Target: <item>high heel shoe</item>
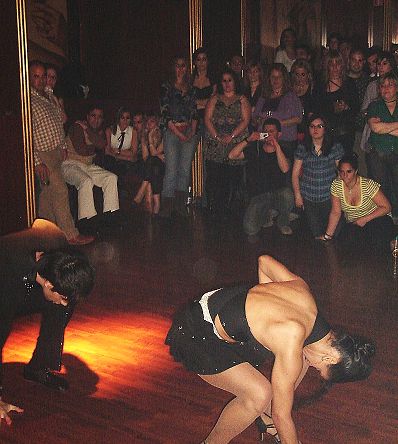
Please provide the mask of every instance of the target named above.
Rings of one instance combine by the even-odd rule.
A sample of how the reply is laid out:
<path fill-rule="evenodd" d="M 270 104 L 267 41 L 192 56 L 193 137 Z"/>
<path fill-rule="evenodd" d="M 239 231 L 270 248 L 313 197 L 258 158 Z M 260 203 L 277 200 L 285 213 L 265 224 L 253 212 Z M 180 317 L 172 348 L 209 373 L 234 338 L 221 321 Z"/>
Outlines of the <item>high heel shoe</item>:
<path fill-rule="evenodd" d="M 260 436 L 260 441 L 264 441 L 265 439 L 266 434 L 268 434 L 273 437 L 275 444 L 281 444 L 279 437 L 277 432 L 273 434 L 269 432 L 268 433 L 266 429 L 275 428 L 274 424 L 272 422 L 272 417 L 265 413 L 264 414 L 265 416 L 271 420 L 271 422 L 267 424 L 264 421 L 260 416 L 256 418 L 255 423 L 259 432 Z"/>

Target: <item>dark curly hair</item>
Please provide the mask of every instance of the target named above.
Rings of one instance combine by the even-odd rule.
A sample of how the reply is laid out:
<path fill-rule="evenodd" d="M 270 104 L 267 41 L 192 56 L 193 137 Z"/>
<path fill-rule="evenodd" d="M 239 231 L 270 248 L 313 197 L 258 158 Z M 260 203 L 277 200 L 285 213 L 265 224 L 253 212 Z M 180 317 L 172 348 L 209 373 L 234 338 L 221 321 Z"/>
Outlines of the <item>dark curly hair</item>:
<path fill-rule="evenodd" d="M 334 338 L 332 341 L 332 346 L 336 348 L 341 354 L 341 360 L 336 364 L 329 366 L 329 376 L 328 381 L 331 383 L 342 383 L 365 379 L 369 376 L 372 370 L 371 358 L 375 353 L 375 346 L 368 340 L 360 336 L 350 335 L 342 331 L 333 331 Z"/>
<path fill-rule="evenodd" d="M 69 299 L 77 300 L 79 298 L 88 296 L 92 289 L 94 284 L 94 279 L 95 273 L 86 256 L 81 252 L 71 248 L 63 249 L 45 252 L 36 263 L 36 272 L 42 277 L 50 282 L 53 286 L 53 291 L 65 296 Z"/>

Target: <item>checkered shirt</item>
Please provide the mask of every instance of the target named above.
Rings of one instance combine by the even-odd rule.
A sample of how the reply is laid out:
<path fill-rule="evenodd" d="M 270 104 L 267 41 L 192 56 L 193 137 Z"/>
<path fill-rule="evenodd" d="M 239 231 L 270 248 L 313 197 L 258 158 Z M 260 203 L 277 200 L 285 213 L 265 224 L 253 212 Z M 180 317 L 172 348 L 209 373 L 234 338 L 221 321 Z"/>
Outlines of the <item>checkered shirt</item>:
<path fill-rule="evenodd" d="M 52 151 L 58 148 L 66 148 L 65 135 L 63 125 L 61 109 L 53 103 L 51 101 L 51 97 L 47 98 L 38 93 L 35 89 L 31 88 L 31 102 L 32 122 L 33 136 L 34 158 L 35 167 L 42 162 L 40 158 L 40 152 L 47 152 Z"/>

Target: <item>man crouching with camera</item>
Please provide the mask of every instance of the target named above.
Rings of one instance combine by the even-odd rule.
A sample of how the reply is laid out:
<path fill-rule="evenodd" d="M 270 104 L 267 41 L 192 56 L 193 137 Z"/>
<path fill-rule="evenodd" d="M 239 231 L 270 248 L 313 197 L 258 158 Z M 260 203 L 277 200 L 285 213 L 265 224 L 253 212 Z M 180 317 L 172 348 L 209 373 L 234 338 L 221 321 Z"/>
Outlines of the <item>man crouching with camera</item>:
<path fill-rule="evenodd" d="M 255 238 L 262 228 L 271 227 L 274 223 L 273 219 L 276 215 L 276 224 L 280 232 L 284 235 L 292 235 L 292 230 L 289 224 L 289 215 L 294 203 L 294 197 L 289 182 L 290 163 L 286 154 L 281 147 L 278 141 L 281 135 L 281 125 L 278 119 L 269 118 L 264 121 L 262 133 L 255 132 L 233 148 L 229 154 L 229 159 L 247 159 L 247 184 L 250 197 L 250 201 L 245 213 L 243 223 L 244 230 L 251 240 Z"/>

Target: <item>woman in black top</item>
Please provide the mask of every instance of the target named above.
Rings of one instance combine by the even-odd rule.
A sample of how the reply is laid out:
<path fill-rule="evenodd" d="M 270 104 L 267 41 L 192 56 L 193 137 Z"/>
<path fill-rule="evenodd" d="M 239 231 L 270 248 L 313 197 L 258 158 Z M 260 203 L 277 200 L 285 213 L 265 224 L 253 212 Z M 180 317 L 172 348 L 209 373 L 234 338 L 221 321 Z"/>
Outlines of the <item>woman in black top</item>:
<path fill-rule="evenodd" d="M 260 256 L 258 264 L 259 284 L 250 289 L 250 285 L 221 289 L 207 293 L 176 316 L 166 339 L 173 357 L 191 371 L 198 373 L 201 378 L 210 384 L 231 393 L 234 397 L 223 410 L 216 424 L 203 443 L 228 443 L 260 416 L 261 431 L 267 431 L 274 436 L 276 442 L 299 444 L 296 428 L 291 415 L 295 389 L 305 375 L 309 366 L 315 367 L 328 382 L 347 382 L 366 378 L 371 372 L 370 358 L 374 352 L 373 345 L 360 338 L 333 331 L 319 313 L 314 299 L 306 282 L 270 256 Z M 257 368 L 271 352 L 275 356 L 272 377 L 270 382 Z"/>
<path fill-rule="evenodd" d="M 331 50 L 326 57 L 325 64 L 324 81 L 319 87 L 317 93 L 316 104 L 317 112 L 323 114 L 328 122 L 335 141 L 342 144 L 345 153 L 352 153 L 355 136 L 355 118 L 359 110 L 359 105 L 356 90 L 349 86 L 346 80 L 344 62 L 342 57 L 339 52 Z"/>

